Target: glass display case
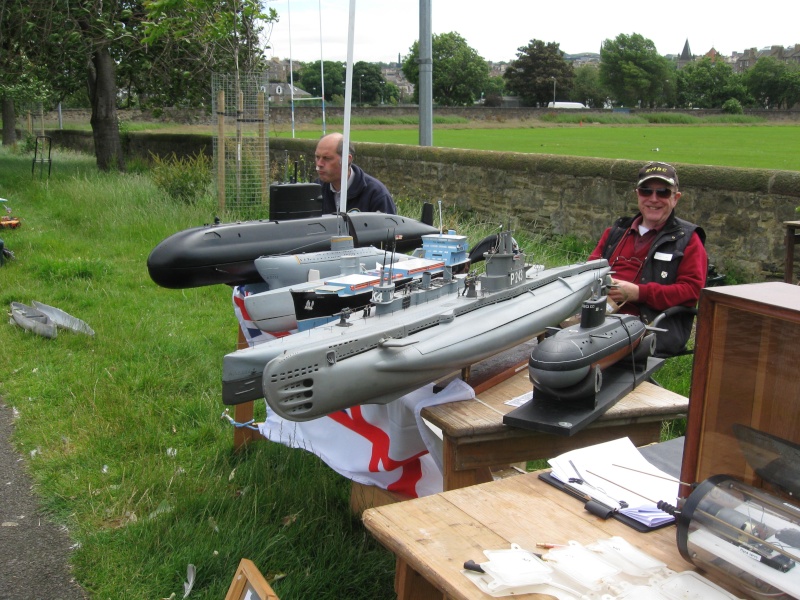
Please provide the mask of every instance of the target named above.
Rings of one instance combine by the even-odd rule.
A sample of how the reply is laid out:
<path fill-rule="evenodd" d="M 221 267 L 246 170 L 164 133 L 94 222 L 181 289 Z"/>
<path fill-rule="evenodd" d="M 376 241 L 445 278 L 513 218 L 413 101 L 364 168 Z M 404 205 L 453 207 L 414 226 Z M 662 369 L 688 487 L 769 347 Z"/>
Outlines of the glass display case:
<path fill-rule="evenodd" d="M 777 493 L 797 504 L 800 496 L 800 344 L 800 287 L 780 282 L 763 283 L 703 289 L 700 298 L 692 382 L 681 478 L 685 482 L 701 482 L 713 475 L 730 474 L 750 485 Z M 683 485 L 681 493 L 684 498 L 692 491 Z"/>

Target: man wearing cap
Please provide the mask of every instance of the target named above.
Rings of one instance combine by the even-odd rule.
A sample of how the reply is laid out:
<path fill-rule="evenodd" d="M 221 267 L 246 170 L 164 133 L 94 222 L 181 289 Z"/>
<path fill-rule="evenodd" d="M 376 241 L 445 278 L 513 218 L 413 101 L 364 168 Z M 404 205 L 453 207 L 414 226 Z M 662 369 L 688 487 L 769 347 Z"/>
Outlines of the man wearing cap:
<path fill-rule="evenodd" d="M 640 315 L 647 324 L 665 310 L 674 306 L 695 306 L 706 281 L 708 258 L 704 247 L 705 233 L 701 227 L 676 217 L 674 210 L 681 196 L 677 172 L 672 165 L 652 161 L 639 170 L 635 192 L 638 200 L 639 213 L 632 217 L 619 218 L 603 235 L 589 259 L 606 258 L 611 266 L 613 279 L 609 297 L 620 305 L 619 312 Z M 672 356 L 683 350 L 691 332 L 693 315 L 683 313 L 659 321 L 659 327 L 668 331 L 657 333 L 656 355 L 661 356 Z"/>

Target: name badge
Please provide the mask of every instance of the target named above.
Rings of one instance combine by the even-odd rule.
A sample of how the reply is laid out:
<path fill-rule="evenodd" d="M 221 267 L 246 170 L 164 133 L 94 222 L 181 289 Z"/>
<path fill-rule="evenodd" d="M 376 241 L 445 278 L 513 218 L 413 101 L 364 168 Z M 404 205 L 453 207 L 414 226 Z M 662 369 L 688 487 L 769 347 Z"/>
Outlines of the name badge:
<path fill-rule="evenodd" d="M 673 254 L 669 254 L 660 252 L 656 252 L 654 255 L 654 259 L 656 260 L 667 261 L 671 261 L 673 257 Z"/>

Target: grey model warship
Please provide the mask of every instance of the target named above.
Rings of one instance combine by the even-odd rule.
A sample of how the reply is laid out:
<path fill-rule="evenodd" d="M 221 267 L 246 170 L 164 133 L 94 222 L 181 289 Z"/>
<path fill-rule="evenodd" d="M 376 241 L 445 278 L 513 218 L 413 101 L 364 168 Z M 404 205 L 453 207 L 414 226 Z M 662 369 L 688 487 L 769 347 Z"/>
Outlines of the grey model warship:
<path fill-rule="evenodd" d="M 528 269 L 522 252 L 515 251 L 510 230 L 499 235 L 497 246 L 485 256 L 486 272 L 480 275 L 454 275 L 448 267 L 440 279 L 425 275 L 417 286 L 407 286 L 399 294 L 389 277 L 373 290 L 371 306 L 356 315 L 341 314 L 339 321 L 228 354 L 223 361 L 223 403 L 236 404 L 264 397 L 279 416 L 296 421 L 309 420 L 359 404 L 386 403 L 452 372 L 514 346 L 575 313 L 610 269 L 605 259 L 544 270 Z"/>
<path fill-rule="evenodd" d="M 307 329 L 334 319 L 334 315 L 345 309 L 364 308 L 370 301 L 373 288 L 380 283 L 383 270 L 389 270 L 396 288 L 422 277 L 424 273 L 441 274 L 446 265 L 452 267 L 455 273 L 469 271 L 468 239 L 450 231 L 446 233 L 422 235 L 422 246 L 409 255 L 390 252 L 373 247 L 354 249 L 351 238 L 340 238 L 333 240 L 331 251 L 297 255 L 261 257 L 255 261 L 257 269 L 269 286 L 269 290 L 248 296 L 243 300 L 250 319 L 263 331 L 270 333 L 290 331 L 296 328 Z"/>

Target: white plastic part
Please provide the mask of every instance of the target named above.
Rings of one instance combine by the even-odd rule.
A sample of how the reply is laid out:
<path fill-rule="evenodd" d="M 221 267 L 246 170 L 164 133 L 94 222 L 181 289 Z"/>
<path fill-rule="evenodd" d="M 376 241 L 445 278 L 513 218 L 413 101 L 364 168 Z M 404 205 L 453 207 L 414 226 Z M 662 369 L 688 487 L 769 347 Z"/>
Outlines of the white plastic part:
<path fill-rule="evenodd" d="M 671 600 L 736 600 L 737 596 L 733 595 L 722 588 L 692 571 L 684 571 L 671 576 L 659 583 L 656 587 Z"/>
<path fill-rule="evenodd" d="M 604 579 L 612 577 L 620 573 L 620 569 L 603 560 L 596 554 L 574 541 L 570 541 L 567 546 L 552 550 L 544 556 L 545 560 L 552 562 L 557 570 L 590 590 L 596 590 L 600 588 Z"/>
<path fill-rule="evenodd" d="M 499 550 L 485 550 L 484 553 L 490 561 L 480 564 L 485 572 L 494 578 L 494 582 L 489 584 L 490 588 L 522 586 L 544 583 L 549 581 L 552 568 L 532 553 L 523 549 L 518 544 L 512 544 L 511 549 Z"/>
<path fill-rule="evenodd" d="M 666 564 L 643 552 L 619 536 L 615 536 L 611 538 L 599 540 L 587 548 L 600 554 L 604 560 L 617 567 L 625 574 L 637 577 L 648 577 L 665 568 Z"/>

